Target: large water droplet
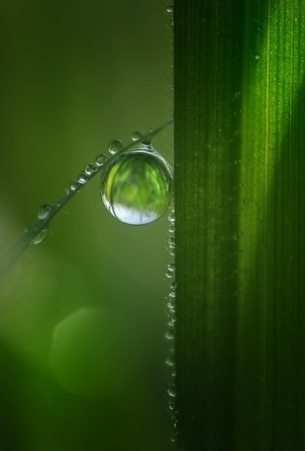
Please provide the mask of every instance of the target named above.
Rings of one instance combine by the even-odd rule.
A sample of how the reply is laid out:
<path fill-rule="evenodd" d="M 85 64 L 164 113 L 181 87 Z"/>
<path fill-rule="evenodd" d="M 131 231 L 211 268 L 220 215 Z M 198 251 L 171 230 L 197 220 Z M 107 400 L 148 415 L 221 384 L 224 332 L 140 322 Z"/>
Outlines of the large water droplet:
<path fill-rule="evenodd" d="M 36 245 L 42 242 L 47 235 L 48 233 L 48 227 L 46 226 L 40 231 L 32 241 L 32 244 L 35 245 Z"/>
<path fill-rule="evenodd" d="M 37 215 L 38 219 L 40 219 L 42 220 L 47 218 L 52 209 L 52 205 L 50 204 L 43 204 L 39 209 Z"/>
<path fill-rule="evenodd" d="M 101 194 L 103 202 L 109 212 L 116 218 L 124 223 L 135 225 L 143 225 L 151 222 L 159 218 L 166 210 L 171 200 L 172 184 L 172 177 L 170 168 L 164 159 L 155 151 L 149 151 L 142 147 L 138 149 L 123 153 L 107 165 L 105 165 L 105 169 L 101 176 Z"/>
<path fill-rule="evenodd" d="M 173 13 L 174 8 L 173 7 L 172 5 L 168 5 L 166 9 L 168 13 Z"/>
<path fill-rule="evenodd" d="M 111 154 L 115 154 L 116 153 L 121 149 L 123 148 L 123 145 L 121 141 L 119 140 L 114 140 L 109 143 L 108 149 Z"/>

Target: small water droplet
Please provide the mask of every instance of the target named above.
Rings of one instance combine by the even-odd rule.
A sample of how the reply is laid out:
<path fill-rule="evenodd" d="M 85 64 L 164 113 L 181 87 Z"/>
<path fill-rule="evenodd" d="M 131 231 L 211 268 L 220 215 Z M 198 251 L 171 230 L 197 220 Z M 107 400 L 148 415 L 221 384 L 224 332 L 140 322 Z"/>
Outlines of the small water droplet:
<path fill-rule="evenodd" d="M 169 298 L 172 300 L 174 300 L 176 298 L 176 294 L 175 290 L 171 290 L 169 294 Z"/>
<path fill-rule="evenodd" d="M 119 140 L 114 140 L 109 143 L 108 149 L 111 154 L 115 154 L 116 153 L 121 149 L 123 148 L 123 145 L 121 141 Z"/>
<path fill-rule="evenodd" d="M 171 319 L 168 324 L 169 327 L 174 328 L 175 326 L 175 321 L 172 319 Z"/>
<path fill-rule="evenodd" d="M 103 202 L 108 211 L 116 218 L 124 223 L 135 225 L 140 225 L 147 224 L 159 218 L 167 209 L 171 199 L 172 185 L 172 177 L 170 169 L 165 160 L 155 151 L 152 152 L 142 148 L 126 152 L 120 155 L 109 164 L 105 166 L 105 170 L 101 176 L 101 194 Z"/>
<path fill-rule="evenodd" d="M 168 271 L 174 272 L 175 270 L 175 264 L 173 263 L 169 263 L 167 266 Z"/>
<path fill-rule="evenodd" d="M 173 13 L 174 8 L 173 7 L 172 5 L 168 5 L 166 9 L 168 13 Z"/>
<path fill-rule="evenodd" d="M 109 158 L 106 155 L 102 154 L 101 154 L 96 157 L 96 161 L 95 162 L 97 166 L 100 166 L 104 165 L 105 161 Z"/>
<path fill-rule="evenodd" d="M 137 131 L 136 131 L 132 134 L 131 138 L 133 141 L 137 141 L 138 140 L 143 136 L 141 132 Z"/>
<path fill-rule="evenodd" d="M 70 188 L 71 191 L 76 191 L 78 189 L 79 185 L 79 183 L 75 181 L 71 183 Z"/>
<path fill-rule="evenodd" d="M 171 367 L 172 367 L 176 364 L 175 363 L 174 357 L 169 357 L 168 359 L 167 357 L 166 364 Z"/>
<path fill-rule="evenodd" d="M 176 390 L 174 386 L 173 386 L 167 390 L 168 395 L 171 397 L 175 398 L 176 396 Z"/>
<path fill-rule="evenodd" d="M 46 226 L 40 231 L 32 241 L 32 244 L 35 245 L 36 245 L 42 242 L 47 235 L 48 233 L 48 227 Z"/>
<path fill-rule="evenodd" d="M 260 57 L 259 57 L 258 53 L 256 56 L 255 54 L 255 60 L 257 60 L 258 61 Z"/>
<path fill-rule="evenodd" d="M 174 330 L 169 330 L 165 333 L 165 337 L 170 340 L 171 340 L 175 338 L 175 334 Z"/>
<path fill-rule="evenodd" d="M 176 369 L 173 369 L 171 373 L 171 374 L 174 378 L 177 374 L 177 373 Z"/>
<path fill-rule="evenodd" d="M 169 247 L 170 249 L 174 249 L 175 247 L 175 239 L 172 237 L 170 237 L 168 241 Z"/>
<path fill-rule="evenodd" d="M 83 184 L 85 184 L 88 180 L 88 175 L 84 172 L 83 172 L 79 174 L 77 179 L 78 183 Z"/>
<path fill-rule="evenodd" d="M 166 278 L 171 279 L 175 276 L 174 275 L 172 271 L 167 270 L 166 274 Z"/>
<path fill-rule="evenodd" d="M 171 442 L 174 443 L 176 442 L 176 437 L 175 436 L 171 436 L 170 439 Z"/>
<path fill-rule="evenodd" d="M 50 204 L 44 204 L 39 208 L 38 212 L 37 217 L 42 220 L 47 218 L 52 209 L 52 205 Z"/>
<path fill-rule="evenodd" d="M 172 412 L 175 408 L 175 403 L 171 401 L 170 403 L 169 401 L 169 408 Z"/>
<path fill-rule="evenodd" d="M 171 211 L 168 217 L 168 219 L 171 225 L 174 225 L 175 223 L 175 215 L 174 211 Z"/>
<path fill-rule="evenodd" d="M 97 172 L 98 169 L 97 168 L 95 164 L 91 163 L 90 163 L 86 166 L 85 171 L 85 173 L 90 176 L 91 175 L 96 172 Z"/>
<path fill-rule="evenodd" d="M 175 231 L 175 227 L 172 225 L 170 225 L 168 230 L 170 234 L 171 232 L 173 235 Z"/>

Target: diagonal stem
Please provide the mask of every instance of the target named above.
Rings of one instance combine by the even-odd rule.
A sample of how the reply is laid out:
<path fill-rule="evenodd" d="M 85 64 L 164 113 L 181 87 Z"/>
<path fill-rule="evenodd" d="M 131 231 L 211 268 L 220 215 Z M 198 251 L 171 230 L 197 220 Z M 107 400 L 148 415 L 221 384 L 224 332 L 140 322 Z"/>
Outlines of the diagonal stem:
<path fill-rule="evenodd" d="M 137 140 L 132 142 L 105 160 L 104 164 L 100 164 L 90 165 L 95 168 L 89 175 L 87 172 L 87 179 L 83 182 L 73 182 L 67 190 L 64 196 L 59 199 L 54 205 L 48 205 L 48 212 L 43 219 L 38 218 L 31 226 L 27 227 L 22 235 L 1 254 L 0 259 L 0 279 L 8 271 L 38 235 L 46 229 L 50 221 L 75 194 L 97 174 L 104 170 L 105 166 L 110 164 L 121 154 L 135 147 L 144 141 L 149 141 L 167 127 L 173 124 L 173 121 L 169 121 L 162 125 L 151 130 L 142 136 Z"/>

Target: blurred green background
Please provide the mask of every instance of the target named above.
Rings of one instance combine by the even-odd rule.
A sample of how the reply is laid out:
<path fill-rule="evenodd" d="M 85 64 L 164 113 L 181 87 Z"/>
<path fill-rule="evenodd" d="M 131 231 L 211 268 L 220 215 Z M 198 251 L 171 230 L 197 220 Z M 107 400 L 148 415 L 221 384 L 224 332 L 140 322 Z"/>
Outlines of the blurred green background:
<path fill-rule="evenodd" d="M 169 286 L 165 279 L 166 266 L 169 260 L 166 217 L 143 227 L 127 226 L 116 221 L 101 204 L 98 176 L 82 190 L 50 224 L 50 234 L 40 245 L 30 247 L 0 284 L 0 449 L 5 450 L 158 450 L 167 449 L 166 412 L 166 376 L 163 371 L 165 318 L 164 305 Z M 172 118 L 171 76 L 171 41 L 170 20 L 164 0 L 120 0 L 46 1 L 2 0 L 0 4 L 1 61 L 0 82 L 0 172 L 0 252 L 12 243 L 35 218 L 39 205 L 59 199 L 80 171 L 100 153 L 106 153 L 108 143 L 113 139 L 121 139 L 127 145 L 134 130 L 145 131 Z M 154 139 L 154 147 L 173 164 L 172 129 Z"/>

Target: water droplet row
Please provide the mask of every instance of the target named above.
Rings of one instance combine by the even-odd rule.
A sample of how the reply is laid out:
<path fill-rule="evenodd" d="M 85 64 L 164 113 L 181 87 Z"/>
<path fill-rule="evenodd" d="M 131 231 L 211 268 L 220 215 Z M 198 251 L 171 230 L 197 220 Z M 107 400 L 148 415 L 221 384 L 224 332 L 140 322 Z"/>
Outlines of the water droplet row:
<path fill-rule="evenodd" d="M 176 394 L 175 379 L 176 375 L 175 352 L 175 337 L 176 315 L 175 311 L 176 297 L 175 268 L 174 258 L 175 256 L 175 239 L 174 235 L 175 231 L 175 214 L 172 200 L 169 211 L 168 218 L 169 231 L 168 244 L 168 248 L 171 260 L 168 262 L 166 270 L 166 279 L 170 282 L 170 287 L 166 304 L 166 310 L 168 318 L 167 329 L 165 335 L 166 340 L 168 344 L 168 348 L 169 356 L 165 362 L 169 372 L 170 378 L 170 385 L 167 391 L 168 397 L 168 407 L 171 420 L 174 428 L 169 441 L 176 442 L 176 432 L 175 428 L 176 420 Z"/>

